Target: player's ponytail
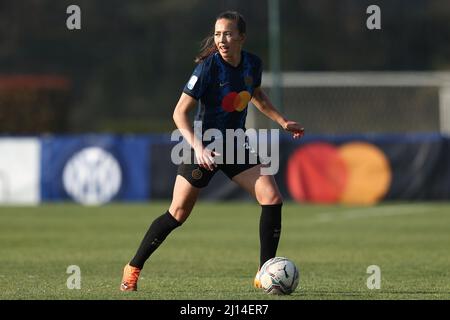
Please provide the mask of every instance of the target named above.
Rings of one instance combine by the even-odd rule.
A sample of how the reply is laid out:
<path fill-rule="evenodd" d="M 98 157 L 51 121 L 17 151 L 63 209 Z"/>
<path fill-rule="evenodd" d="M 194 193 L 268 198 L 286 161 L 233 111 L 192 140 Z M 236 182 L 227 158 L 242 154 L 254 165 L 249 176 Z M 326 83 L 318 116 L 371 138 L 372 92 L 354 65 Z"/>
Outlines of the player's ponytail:
<path fill-rule="evenodd" d="M 201 46 L 199 54 L 196 56 L 195 61 L 196 63 L 200 63 L 211 55 L 218 51 L 214 41 L 214 35 L 210 35 L 203 40 Z M 235 11 L 227 11 L 222 13 L 217 16 L 216 21 L 220 19 L 226 19 L 236 21 L 238 30 L 241 35 L 246 33 L 246 23 L 243 16 L 239 13 Z"/>
<path fill-rule="evenodd" d="M 208 57 L 216 52 L 217 52 L 217 48 L 214 42 L 214 37 L 213 35 L 205 38 L 202 42 L 199 54 L 197 55 L 195 59 L 195 63 L 199 63 L 206 59 Z"/>

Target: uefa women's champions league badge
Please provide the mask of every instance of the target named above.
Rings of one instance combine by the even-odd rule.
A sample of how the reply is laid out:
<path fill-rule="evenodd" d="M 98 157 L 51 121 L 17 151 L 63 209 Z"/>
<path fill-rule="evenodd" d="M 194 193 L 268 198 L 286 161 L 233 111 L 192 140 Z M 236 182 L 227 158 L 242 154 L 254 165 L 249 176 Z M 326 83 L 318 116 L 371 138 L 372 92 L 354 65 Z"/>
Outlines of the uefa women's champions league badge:
<path fill-rule="evenodd" d="M 192 75 L 189 81 L 188 80 L 187 88 L 190 90 L 192 90 L 194 87 L 198 79 L 199 78 L 195 75 Z"/>

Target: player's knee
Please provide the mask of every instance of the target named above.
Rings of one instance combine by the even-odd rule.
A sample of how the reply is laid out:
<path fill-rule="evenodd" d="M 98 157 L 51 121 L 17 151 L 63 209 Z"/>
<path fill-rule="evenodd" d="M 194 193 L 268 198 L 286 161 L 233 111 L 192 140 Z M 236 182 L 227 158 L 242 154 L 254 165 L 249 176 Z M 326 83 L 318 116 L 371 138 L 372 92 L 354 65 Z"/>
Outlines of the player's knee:
<path fill-rule="evenodd" d="M 271 205 L 282 204 L 283 200 L 283 199 L 280 193 L 278 192 L 271 192 L 267 194 L 266 194 L 259 199 L 259 204 L 262 205 Z"/>
<path fill-rule="evenodd" d="M 189 210 L 180 206 L 171 206 L 171 207 L 169 210 L 169 211 L 174 218 L 180 223 L 184 223 L 188 217 L 191 211 L 192 210 Z"/>

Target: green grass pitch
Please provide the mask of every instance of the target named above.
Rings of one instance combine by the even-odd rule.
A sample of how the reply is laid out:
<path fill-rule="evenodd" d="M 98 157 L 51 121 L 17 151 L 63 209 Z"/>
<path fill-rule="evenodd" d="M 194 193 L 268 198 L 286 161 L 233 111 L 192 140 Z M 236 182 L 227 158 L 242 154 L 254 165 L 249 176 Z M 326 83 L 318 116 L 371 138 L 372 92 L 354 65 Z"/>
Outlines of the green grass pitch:
<path fill-rule="evenodd" d="M 372 207 L 316 206 L 285 203 L 283 213 L 283 229 L 277 255 L 291 258 L 300 269 L 300 285 L 291 296 L 269 296 L 251 286 L 257 267 L 259 255 L 259 241 L 258 230 L 260 209 L 257 204 L 240 202 L 198 203 L 186 223 L 172 233 L 146 264 L 139 283 L 139 291 L 123 293 L 118 290 L 124 265 L 131 259 L 151 221 L 167 210 L 168 202 L 143 204 L 115 204 L 99 207 L 84 207 L 71 204 L 57 204 L 34 207 L 0 207 L 0 299 L 107 299 L 253 299 L 450 299 L 450 203 L 387 203 Z M 372 264 L 381 268 L 381 288 L 369 290 L 367 286 L 367 268 Z M 66 283 L 69 276 L 66 272 L 69 265 L 78 265 L 81 270 L 81 289 L 68 289 Z"/>

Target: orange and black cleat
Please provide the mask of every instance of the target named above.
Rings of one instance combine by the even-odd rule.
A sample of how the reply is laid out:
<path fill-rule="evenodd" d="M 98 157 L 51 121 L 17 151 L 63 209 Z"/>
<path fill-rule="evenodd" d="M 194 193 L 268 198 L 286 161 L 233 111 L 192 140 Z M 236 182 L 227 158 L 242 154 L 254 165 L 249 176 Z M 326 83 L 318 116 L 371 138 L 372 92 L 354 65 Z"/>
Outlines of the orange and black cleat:
<path fill-rule="evenodd" d="M 120 286 L 120 290 L 123 291 L 137 291 L 137 283 L 140 273 L 141 269 L 131 266 L 128 263 L 124 268 L 122 281 Z"/>
<path fill-rule="evenodd" d="M 256 288 L 261 289 L 262 287 L 262 285 L 260 279 L 260 270 L 258 270 L 254 279 L 253 286 Z"/>

